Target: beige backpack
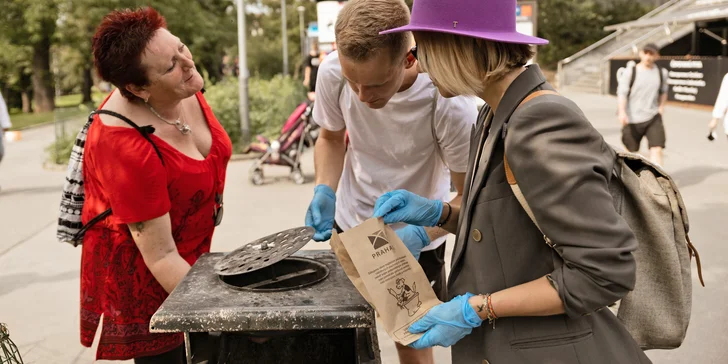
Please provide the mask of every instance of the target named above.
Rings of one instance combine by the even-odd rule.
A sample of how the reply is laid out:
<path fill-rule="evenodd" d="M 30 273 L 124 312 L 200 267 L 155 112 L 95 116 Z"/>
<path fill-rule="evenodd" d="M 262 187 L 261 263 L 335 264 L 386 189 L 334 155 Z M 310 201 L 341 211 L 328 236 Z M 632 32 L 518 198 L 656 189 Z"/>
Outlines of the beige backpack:
<path fill-rule="evenodd" d="M 692 299 L 691 260 L 695 256 L 700 283 L 704 286 L 699 255 L 688 236 L 689 224 L 685 206 L 677 187 L 671 177 L 659 167 L 636 154 L 615 151 L 617 159 L 614 174 L 610 182 L 610 189 L 616 209 L 629 225 L 638 240 L 638 248 L 634 253 L 637 269 L 635 289 L 609 308 L 622 322 L 643 350 L 654 349 L 671 349 L 679 347 L 684 340 L 690 319 Z M 537 227 L 537 223 L 504 155 L 504 163 L 507 180 L 519 202 Z M 558 93 L 548 90 L 533 92 L 521 104 L 541 95 Z M 557 244 L 544 235 L 545 242 L 552 248 Z"/>

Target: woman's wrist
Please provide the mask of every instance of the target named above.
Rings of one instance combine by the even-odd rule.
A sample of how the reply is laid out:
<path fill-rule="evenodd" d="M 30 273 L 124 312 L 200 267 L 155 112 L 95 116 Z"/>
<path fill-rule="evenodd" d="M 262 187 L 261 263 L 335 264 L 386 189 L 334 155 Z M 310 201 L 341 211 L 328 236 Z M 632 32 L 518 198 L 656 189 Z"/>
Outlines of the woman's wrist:
<path fill-rule="evenodd" d="M 480 319 L 494 325 L 495 321 L 498 317 L 494 308 L 491 294 L 481 294 L 470 297 L 469 302 L 468 302 L 473 309 L 477 314 Z"/>

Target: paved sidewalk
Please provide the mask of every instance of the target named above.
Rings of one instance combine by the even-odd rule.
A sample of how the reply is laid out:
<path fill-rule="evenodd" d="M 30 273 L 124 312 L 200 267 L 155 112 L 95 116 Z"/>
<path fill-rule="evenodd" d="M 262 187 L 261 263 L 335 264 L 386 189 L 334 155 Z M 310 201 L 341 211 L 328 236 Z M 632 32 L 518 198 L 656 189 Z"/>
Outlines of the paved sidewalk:
<path fill-rule="evenodd" d="M 79 266 L 80 250 L 57 243 L 54 236 L 57 205 L 64 172 L 43 170 L 41 166 L 45 156 L 44 149 L 53 139 L 53 126 L 24 131 L 22 141 L 8 144 L 5 160 L 0 165 L 0 262 L 0 321 L 7 323 L 26 363 L 51 364 L 89 363 L 93 361 L 93 352 L 80 346 L 78 336 Z M 728 209 L 728 158 L 728 140 L 722 136 L 710 144 L 705 138 L 710 112 L 669 107 L 665 119 L 668 137 L 665 167 L 676 178 L 687 204 L 691 220 L 691 236 L 701 254 L 707 288 L 694 286 L 693 318 L 684 347 L 671 351 L 652 351 L 647 354 L 657 363 L 720 363 L 728 356 L 728 334 L 722 324 L 728 317 L 723 304 L 728 298 L 728 267 L 724 263 L 728 255 L 728 248 L 723 243 L 728 237 L 728 231 L 721 228 Z M 251 186 L 246 179 L 250 162 L 241 161 L 230 163 L 227 183 L 225 220 L 215 233 L 213 251 L 229 251 L 261 236 L 287 228 L 302 225 L 306 208 L 312 196 L 313 183 L 297 186 L 286 179 L 287 169 L 274 167 L 265 170 L 270 182 L 260 187 Z M 614 115 L 616 100 L 611 97 L 577 94 L 566 94 L 578 103 L 609 142 L 619 145 L 619 127 Z M 397 363 L 396 354 L 389 338 L 380 331 L 384 363 Z M 436 363 L 450 363 L 449 349 L 437 348 Z M 304 160 L 303 170 L 311 181 L 313 173 L 313 164 L 310 152 Z M 307 249 L 328 249 L 327 243 L 309 243 Z"/>

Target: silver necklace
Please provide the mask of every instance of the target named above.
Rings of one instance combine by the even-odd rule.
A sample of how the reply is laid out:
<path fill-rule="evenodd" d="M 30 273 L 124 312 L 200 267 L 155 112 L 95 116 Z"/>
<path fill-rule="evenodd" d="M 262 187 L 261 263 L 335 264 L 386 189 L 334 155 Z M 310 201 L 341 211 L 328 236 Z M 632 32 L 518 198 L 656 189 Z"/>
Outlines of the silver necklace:
<path fill-rule="evenodd" d="M 166 119 L 161 116 L 150 104 L 146 103 L 146 104 L 153 114 L 166 123 L 170 125 L 175 126 L 178 131 L 184 135 L 192 134 L 192 131 L 188 124 L 183 122 L 178 119 L 173 122 Z"/>

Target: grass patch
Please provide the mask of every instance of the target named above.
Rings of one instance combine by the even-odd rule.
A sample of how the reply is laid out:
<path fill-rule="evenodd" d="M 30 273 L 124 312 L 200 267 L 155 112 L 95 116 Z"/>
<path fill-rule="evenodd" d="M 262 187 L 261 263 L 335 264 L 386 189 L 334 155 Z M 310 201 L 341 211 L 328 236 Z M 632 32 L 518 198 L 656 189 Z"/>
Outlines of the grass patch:
<path fill-rule="evenodd" d="M 60 138 L 44 149 L 48 155 L 48 161 L 58 165 L 62 165 L 67 164 L 69 160 L 71 155 L 72 149 L 75 143 L 75 137 L 67 136 L 62 137 L 64 138 Z"/>
<path fill-rule="evenodd" d="M 90 110 L 86 105 L 81 105 L 82 94 L 73 94 L 71 95 L 65 95 L 56 97 L 56 104 L 57 110 L 52 112 L 40 113 L 11 113 L 10 117 L 12 125 L 11 130 L 18 130 L 26 128 L 30 126 L 53 122 L 57 118 L 64 120 L 82 118 L 88 115 Z M 99 105 L 108 94 L 97 92 L 93 92 L 92 98 L 95 105 Z"/>
<path fill-rule="evenodd" d="M 18 114 L 11 114 L 10 117 L 12 125 L 11 130 L 16 130 L 26 128 L 26 127 L 41 124 L 48 122 L 53 121 L 54 116 L 53 112 L 48 112 L 46 113 L 40 113 Z"/>

